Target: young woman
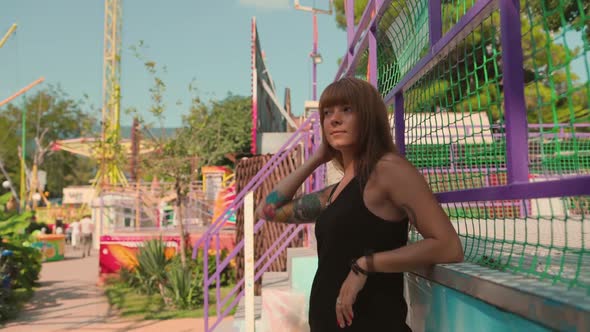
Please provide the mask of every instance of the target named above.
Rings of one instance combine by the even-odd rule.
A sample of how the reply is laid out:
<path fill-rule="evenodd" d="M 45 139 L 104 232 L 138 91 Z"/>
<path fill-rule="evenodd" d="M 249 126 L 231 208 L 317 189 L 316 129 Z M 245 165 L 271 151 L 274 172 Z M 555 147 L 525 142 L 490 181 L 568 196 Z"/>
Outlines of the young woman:
<path fill-rule="evenodd" d="M 311 291 L 309 311 L 309 323 L 312 332 L 339 331 L 411 331 L 406 324 L 407 307 L 403 295 L 403 272 L 434 264 L 460 262 L 463 258 L 462 244 L 448 217 L 440 206 L 422 175 L 412 165 L 396 152 L 392 137 L 385 105 L 377 90 L 367 82 L 353 78 L 344 78 L 329 85 L 322 94 L 319 104 L 320 118 L 323 131 L 323 141 L 317 152 L 295 171 L 282 180 L 257 209 L 257 216 L 273 222 L 296 223 L 316 222 L 315 231 L 317 240 L 318 266 Z M 317 167 L 331 160 L 344 171 L 340 183 L 293 200 L 294 194 L 304 181 Z M 425 239 L 407 245 L 408 222 L 413 224 Z"/>

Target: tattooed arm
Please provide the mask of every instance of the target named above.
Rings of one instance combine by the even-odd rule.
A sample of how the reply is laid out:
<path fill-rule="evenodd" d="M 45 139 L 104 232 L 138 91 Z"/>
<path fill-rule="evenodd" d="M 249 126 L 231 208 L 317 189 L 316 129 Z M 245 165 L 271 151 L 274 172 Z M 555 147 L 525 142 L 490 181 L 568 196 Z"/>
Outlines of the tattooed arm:
<path fill-rule="evenodd" d="M 263 211 L 263 215 L 258 215 L 259 218 L 262 218 L 268 221 L 287 223 L 305 223 L 314 222 L 327 205 L 329 195 L 334 185 L 332 185 L 319 191 L 307 194 L 288 202 L 277 208 L 276 208 L 269 204 L 266 205 Z M 274 191 L 268 196 L 271 197 L 277 195 Z"/>
<path fill-rule="evenodd" d="M 257 207 L 256 216 L 269 221 L 291 223 L 313 222 L 325 207 L 329 194 L 329 188 L 313 193 L 305 195 L 297 199 L 292 200 L 295 193 L 300 187 L 305 180 L 316 168 L 330 159 L 324 146 L 320 146 L 317 152 L 308 159 L 303 164 L 277 184 L 273 191 L 266 197 L 264 203 Z"/>

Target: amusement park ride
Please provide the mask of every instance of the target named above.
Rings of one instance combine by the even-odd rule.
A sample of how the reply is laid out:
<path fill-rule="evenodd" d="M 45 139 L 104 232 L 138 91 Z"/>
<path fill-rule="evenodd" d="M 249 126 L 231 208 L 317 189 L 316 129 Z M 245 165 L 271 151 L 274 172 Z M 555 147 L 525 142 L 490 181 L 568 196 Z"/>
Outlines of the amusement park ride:
<path fill-rule="evenodd" d="M 127 156 L 131 150 L 131 142 L 127 140 L 122 140 L 120 136 L 120 67 L 121 29 L 122 13 L 120 0 L 105 0 L 104 38 L 102 100 L 101 135 L 99 140 L 91 138 L 81 138 L 55 141 L 53 145 L 53 150 L 64 150 L 76 154 L 96 159 L 99 165 L 97 174 L 94 183 L 98 191 L 108 185 L 127 184 L 127 180 L 121 166 L 122 157 Z"/>
<path fill-rule="evenodd" d="M 143 154 L 148 153 L 154 149 L 146 142 L 139 143 L 138 135 L 139 125 L 134 123 L 134 132 L 131 139 L 121 138 L 120 111 L 121 88 L 120 84 L 121 66 L 121 44 L 122 0 L 104 0 L 105 7 L 102 88 L 101 131 L 100 137 L 84 137 L 53 141 L 50 147 L 52 151 L 65 151 L 96 160 L 98 165 L 97 173 L 92 183 L 95 199 L 102 193 L 115 191 L 120 195 L 134 196 L 141 197 L 142 205 L 152 205 L 164 201 L 168 202 L 175 196 L 167 192 L 161 193 L 159 200 L 154 197 L 148 198 L 150 192 L 154 192 L 153 188 L 144 188 L 135 177 L 136 170 L 130 169 L 132 181 L 138 181 L 135 185 L 130 184 L 124 172 L 125 165 L 131 164 L 131 168 L 137 168 L 137 156 Z M 27 180 L 25 148 L 26 140 L 23 129 L 23 135 L 21 163 L 21 185 L 20 202 L 21 208 L 27 207 L 34 199 L 32 195 L 39 196 L 40 191 L 27 184 L 34 183 L 35 174 L 31 174 Z M 6 104 L 42 82 L 45 78 L 40 78 L 22 89 L 10 97 L 0 102 L 0 106 Z M 16 30 L 17 25 L 13 24 L 0 42 L 0 49 Z M 233 185 L 227 181 L 222 181 L 222 188 Z M 26 121 L 24 113 L 22 122 L 24 128 Z M 166 185 L 162 184 L 155 184 L 163 189 Z M 204 180 L 209 175 L 203 172 Z M 139 202 L 134 209 L 139 210 Z M 214 212 L 212 206 L 210 214 Z M 216 174 L 211 173 L 215 178 Z M 199 197 L 205 194 L 200 193 Z"/>
<path fill-rule="evenodd" d="M 96 195 L 106 191 L 115 192 L 120 195 L 133 197 L 136 202 L 132 208 L 135 212 L 135 228 L 139 228 L 141 211 L 150 211 L 155 206 L 168 203 L 176 197 L 171 187 L 162 192 L 154 187 L 164 189 L 168 186 L 158 184 L 156 179 L 147 189 L 136 176 L 137 169 L 131 169 L 131 179 L 136 184 L 130 184 L 124 173 L 123 165 L 131 164 L 131 168 L 137 168 L 137 156 L 153 151 L 153 147 L 145 143 L 139 143 L 138 134 L 139 126 L 134 123 L 131 139 L 125 139 L 121 137 L 120 116 L 120 104 L 121 88 L 120 84 L 122 4 L 122 0 L 105 0 L 103 71 L 101 133 L 100 139 L 88 138 L 80 138 L 56 141 L 53 145 L 53 150 L 62 150 L 95 159 L 99 165 L 94 185 Z M 200 190 L 194 191 L 188 196 L 198 200 L 203 200 L 204 193 Z M 155 223 L 160 225 L 161 214 L 148 213 L 148 218 L 159 220 Z M 223 182 L 222 187 L 229 187 L 231 183 Z M 213 212 L 211 206 L 209 213 Z"/>
<path fill-rule="evenodd" d="M 25 163 L 26 153 L 26 137 L 25 133 L 26 123 L 26 115 L 23 111 L 21 124 L 22 126 L 22 141 L 20 161 L 21 165 L 20 182 L 20 204 L 21 209 L 25 207 L 27 199 L 26 184 L 26 167 Z M 1 101 L 0 102 L 0 107 L 8 103 L 44 81 L 43 76 L 23 88 L 11 96 Z M 9 29 L 5 35 L 0 41 L 0 49 L 5 44 L 8 39 L 17 29 L 17 24 L 13 24 Z M 31 201 L 36 192 L 37 186 L 33 186 L 28 196 Z"/>

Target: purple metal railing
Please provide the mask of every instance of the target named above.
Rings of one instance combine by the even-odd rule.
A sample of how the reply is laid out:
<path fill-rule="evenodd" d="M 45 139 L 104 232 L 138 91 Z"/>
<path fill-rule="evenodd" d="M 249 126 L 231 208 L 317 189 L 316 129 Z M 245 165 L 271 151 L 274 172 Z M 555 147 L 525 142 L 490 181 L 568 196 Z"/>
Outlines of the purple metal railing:
<path fill-rule="evenodd" d="M 223 226 L 227 219 L 228 213 L 235 213 L 238 207 L 242 204 L 246 194 L 260 185 L 261 181 L 265 179 L 271 173 L 274 168 L 270 168 L 268 167 L 279 163 L 286 158 L 287 154 L 284 153 L 290 148 L 293 148 L 295 144 L 300 143 L 303 139 L 307 137 L 306 129 L 315 121 L 317 121 L 317 115 L 313 115 L 304 122 L 300 127 L 287 141 L 279 150 L 276 154 L 274 154 L 264 167 L 254 176 L 246 186 L 243 191 L 239 192 L 233 202 L 224 211 L 218 218 L 214 220 L 208 229 L 201 238 L 197 241 L 193 247 L 193 252 L 192 256 L 195 260 L 197 253 L 197 249 L 202 245 L 204 241 L 210 234 L 217 233 Z"/>
<path fill-rule="evenodd" d="M 228 266 L 230 262 L 244 247 L 244 239 L 237 243 L 234 248 L 223 261 L 220 261 L 219 233 L 227 220 L 227 216 L 236 211 L 244 202 L 245 195 L 249 192 L 256 190 L 273 171 L 298 145 L 303 144 L 305 159 L 317 148 L 317 144 L 320 140 L 321 134 L 318 115 L 313 113 L 266 164 L 250 181 L 236 197 L 230 206 L 217 218 L 193 247 L 193 260 L 197 257 L 199 248 L 203 245 L 204 285 L 204 321 L 206 331 L 213 330 L 222 320 L 237 304 L 244 293 L 244 279 L 238 281 L 235 287 L 222 299 L 220 291 L 220 281 L 221 274 Z M 294 237 L 304 229 L 306 225 L 289 225 L 255 263 L 255 280 L 259 279 L 268 268 L 286 248 Z M 321 188 L 325 172 L 324 167 L 319 167 L 312 176 L 313 182 L 310 178 L 306 181 L 305 192 L 315 191 Z M 208 290 L 215 281 L 216 293 L 216 310 L 217 318 L 209 327 L 209 297 Z M 209 276 L 209 260 L 208 253 L 210 248 L 215 250 L 215 271 Z M 259 220 L 253 228 L 255 233 L 263 226 L 264 220 Z M 312 237 L 311 232 L 308 228 L 308 238 Z M 227 305 L 230 299 L 233 299 L 223 311 L 222 308 Z M 214 247 L 210 246 L 213 239 Z"/>

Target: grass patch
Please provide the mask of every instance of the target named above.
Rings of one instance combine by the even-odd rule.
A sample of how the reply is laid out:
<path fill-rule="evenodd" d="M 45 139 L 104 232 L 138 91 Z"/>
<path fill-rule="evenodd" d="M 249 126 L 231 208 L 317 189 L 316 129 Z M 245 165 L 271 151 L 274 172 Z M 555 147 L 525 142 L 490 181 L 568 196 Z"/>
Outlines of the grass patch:
<path fill-rule="evenodd" d="M 114 282 L 106 286 L 105 293 L 111 306 L 117 309 L 121 317 L 140 317 L 144 319 L 151 319 L 162 320 L 178 318 L 198 318 L 204 316 L 204 308 L 181 310 L 167 307 L 159 294 L 148 295 L 139 293 L 136 289 L 132 288 L 121 282 Z M 209 290 L 210 302 L 209 315 L 216 315 L 215 296 L 215 289 Z M 233 289 L 234 285 L 221 287 L 221 297 L 224 298 Z M 228 307 L 232 300 L 231 298 L 224 307 L 223 311 Z M 235 306 L 228 314 L 233 315 L 236 309 Z"/>

